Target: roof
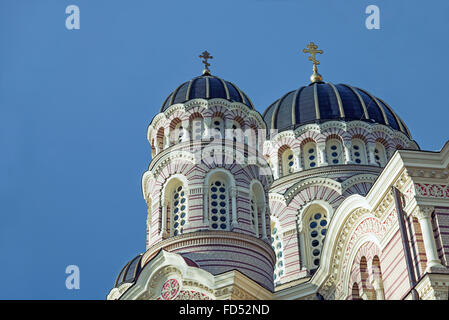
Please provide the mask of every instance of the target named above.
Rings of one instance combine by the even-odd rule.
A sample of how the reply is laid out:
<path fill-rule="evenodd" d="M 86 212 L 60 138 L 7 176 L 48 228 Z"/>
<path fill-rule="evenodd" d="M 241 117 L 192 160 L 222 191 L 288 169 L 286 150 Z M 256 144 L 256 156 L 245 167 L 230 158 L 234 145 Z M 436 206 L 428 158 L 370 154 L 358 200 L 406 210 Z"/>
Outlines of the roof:
<path fill-rule="evenodd" d="M 349 121 L 358 120 L 386 125 L 395 130 L 401 131 L 411 139 L 410 132 L 404 123 L 391 108 L 387 103 L 362 89 L 343 84 L 339 84 L 335 85 L 331 83 L 317 82 L 287 93 L 268 107 L 263 114 L 268 130 L 275 129 L 279 131 L 292 130 L 304 124 L 321 122 L 333 120 Z"/>
<path fill-rule="evenodd" d="M 176 88 L 166 99 L 161 107 L 160 112 L 163 112 L 171 106 L 172 104 L 183 103 L 189 100 L 198 98 L 207 99 L 221 98 L 233 102 L 239 102 L 244 104 L 254 111 L 254 107 L 251 101 L 246 94 L 242 91 L 234 84 L 232 82 L 226 81 L 218 77 L 206 74 L 201 76 L 196 77 L 189 81 L 185 82 Z"/>

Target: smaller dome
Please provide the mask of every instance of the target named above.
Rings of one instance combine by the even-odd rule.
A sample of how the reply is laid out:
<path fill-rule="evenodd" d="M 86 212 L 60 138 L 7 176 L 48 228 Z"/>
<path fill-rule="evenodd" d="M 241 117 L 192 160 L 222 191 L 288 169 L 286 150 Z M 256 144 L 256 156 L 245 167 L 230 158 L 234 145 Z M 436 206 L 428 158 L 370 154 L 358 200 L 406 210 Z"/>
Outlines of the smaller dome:
<path fill-rule="evenodd" d="M 176 88 L 167 98 L 164 102 L 159 112 L 163 112 L 171 106 L 172 104 L 183 103 L 189 100 L 198 98 L 207 99 L 221 98 L 233 102 L 239 102 L 244 104 L 254 111 L 254 106 L 248 96 L 235 85 L 218 77 L 207 74 L 200 76 L 192 79 L 192 80 L 185 82 Z"/>
<path fill-rule="evenodd" d="M 276 128 L 279 132 L 287 130 L 293 130 L 300 126 L 310 123 L 317 123 L 334 120 L 345 121 L 347 122 L 357 120 L 382 124 L 390 127 L 395 130 L 400 131 L 410 138 L 410 132 L 404 123 L 390 107 L 382 100 L 374 96 L 362 89 L 343 84 L 336 84 L 320 82 L 314 83 L 289 92 L 273 103 L 262 114 L 268 130 Z"/>
<path fill-rule="evenodd" d="M 142 254 L 140 254 L 134 258 L 125 265 L 125 266 L 120 272 L 116 280 L 115 285 L 116 288 L 125 283 L 132 283 L 136 280 L 138 275 L 140 272 L 141 268 L 141 264 Z"/>

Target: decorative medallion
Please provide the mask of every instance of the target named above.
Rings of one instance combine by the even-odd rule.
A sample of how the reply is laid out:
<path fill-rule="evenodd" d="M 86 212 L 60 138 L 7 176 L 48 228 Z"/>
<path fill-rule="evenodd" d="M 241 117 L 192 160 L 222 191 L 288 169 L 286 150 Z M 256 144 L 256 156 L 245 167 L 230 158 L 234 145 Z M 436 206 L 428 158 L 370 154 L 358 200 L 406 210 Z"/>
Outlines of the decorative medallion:
<path fill-rule="evenodd" d="M 180 290 L 180 286 L 178 281 L 175 279 L 170 279 L 166 281 L 165 281 L 161 289 L 161 295 L 164 300 L 173 300 L 178 294 Z"/>

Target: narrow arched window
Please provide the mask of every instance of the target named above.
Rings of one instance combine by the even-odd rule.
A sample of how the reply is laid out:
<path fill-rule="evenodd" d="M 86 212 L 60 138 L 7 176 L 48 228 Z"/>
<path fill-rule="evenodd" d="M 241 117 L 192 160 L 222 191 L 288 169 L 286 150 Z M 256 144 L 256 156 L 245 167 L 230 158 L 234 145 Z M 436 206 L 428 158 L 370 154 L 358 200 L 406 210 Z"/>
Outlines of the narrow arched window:
<path fill-rule="evenodd" d="M 229 206 L 229 188 L 227 182 L 223 179 L 217 178 L 211 180 L 209 187 L 209 204 L 211 229 L 216 230 L 228 230 L 229 228 L 230 213 Z"/>
<path fill-rule="evenodd" d="M 384 167 L 386 165 L 387 161 L 386 153 L 384 145 L 378 141 L 377 140 L 376 145 L 374 152 L 374 156 L 376 164 L 380 167 Z"/>
<path fill-rule="evenodd" d="M 202 138 L 204 130 L 204 122 L 202 117 L 195 117 L 191 122 L 191 137 L 193 141 L 200 141 Z"/>
<path fill-rule="evenodd" d="M 379 257 L 377 255 L 373 257 L 372 266 L 372 270 L 373 276 L 372 274 L 374 288 L 376 293 L 376 300 L 384 300 L 384 294 L 383 281 L 382 274 Z"/>
<path fill-rule="evenodd" d="M 215 139 L 222 139 L 225 137 L 224 132 L 224 122 L 222 118 L 216 117 L 212 119 L 211 124 L 211 137 Z"/>
<path fill-rule="evenodd" d="M 369 280 L 368 266 L 366 257 L 362 256 L 360 260 L 360 264 L 359 268 L 361 281 L 362 297 L 363 299 L 370 300 L 374 300 L 375 298 L 375 294 L 372 286 Z"/>
<path fill-rule="evenodd" d="M 254 181 L 251 183 L 250 194 L 250 224 L 254 233 L 256 237 L 267 237 L 266 228 L 266 207 L 264 191 L 262 184 L 258 181 Z"/>
<path fill-rule="evenodd" d="M 294 172 L 294 166 L 295 162 L 293 153 L 291 149 L 289 148 L 284 151 L 283 152 L 281 156 L 281 170 L 282 176 L 284 176 Z"/>
<path fill-rule="evenodd" d="M 274 271 L 273 278 L 275 283 L 279 283 L 281 278 L 284 274 L 284 257 L 283 250 L 282 235 L 280 231 L 280 227 L 278 221 L 271 221 L 271 241 L 272 247 L 275 253 L 276 259 L 276 263 L 274 267 Z"/>
<path fill-rule="evenodd" d="M 157 147 L 157 151 L 160 152 L 164 149 L 164 138 L 165 140 L 164 128 L 160 128 L 157 132 L 156 141 Z"/>
<path fill-rule="evenodd" d="M 363 140 L 357 138 L 353 138 L 355 139 L 352 139 L 352 151 L 351 149 L 352 154 L 352 158 L 355 163 L 360 164 L 367 164 L 367 157 L 365 143 Z"/>
<path fill-rule="evenodd" d="M 243 142 L 243 134 L 240 123 L 239 122 L 234 120 L 232 126 L 232 139 L 234 143 L 239 143 Z"/>
<path fill-rule="evenodd" d="M 187 199 L 186 194 L 184 188 L 182 184 L 178 184 L 172 189 L 171 200 L 171 204 L 170 208 L 171 214 L 170 218 L 172 227 L 172 235 L 175 236 L 182 234 L 184 230 L 183 230 L 186 222 L 187 206 L 187 202 L 186 204 Z"/>
<path fill-rule="evenodd" d="M 184 134 L 184 130 L 182 124 L 182 122 L 178 119 L 176 119 L 171 122 L 175 124 L 171 130 L 171 135 L 170 133 L 171 138 L 171 140 L 170 138 L 172 144 L 181 142 Z"/>
<path fill-rule="evenodd" d="M 334 165 L 343 164 L 344 162 L 344 158 L 342 144 L 340 140 L 334 138 L 327 140 L 326 146 L 327 158 L 330 165 Z"/>
<path fill-rule="evenodd" d="M 315 143 L 313 142 L 308 142 L 303 146 L 302 151 L 304 165 L 304 169 L 308 169 L 313 168 L 317 166 L 317 148 Z"/>
<path fill-rule="evenodd" d="M 186 186 L 178 177 L 173 177 L 169 179 L 162 192 L 163 197 L 162 208 L 162 218 L 161 231 L 171 236 L 176 236 L 184 233 L 184 229 L 188 218 L 188 195 Z"/>
<path fill-rule="evenodd" d="M 359 292 L 359 287 L 357 283 L 353 283 L 351 294 L 351 300 L 361 300 L 361 298 Z"/>
<path fill-rule="evenodd" d="M 320 206 L 312 206 L 309 211 L 306 215 L 307 227 L 308 247 L 310 248 L 309 257 L 309 268 L 312 273 L 319 267 L 320 263 L 320 258 L 322 250 L 323 243 L 327 232 L 328 225 L 328 221 L 326 211 Z"/>
<path fill-rule="evenodd" d="M 254 195 L 251 195 L 250 204 L 250 224 L 254 232 L 256 233 L 257 231 L 258 224 L 257 220 L 258 212 L 257 203 L 255 199 Z"/>

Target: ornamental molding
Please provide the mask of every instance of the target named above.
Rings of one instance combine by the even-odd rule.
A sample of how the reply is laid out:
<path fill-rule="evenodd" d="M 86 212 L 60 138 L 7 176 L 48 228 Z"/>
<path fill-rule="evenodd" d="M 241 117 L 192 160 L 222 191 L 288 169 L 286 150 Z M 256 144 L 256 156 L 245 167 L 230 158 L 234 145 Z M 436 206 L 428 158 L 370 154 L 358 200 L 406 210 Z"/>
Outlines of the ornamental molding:
<path fill-rule="evenodd" d="M 445 274 L 431 274 L 427 273 L 421 281 L 416 285 L 416 289 L 421 300 L 449 300 L 449 275 Z"/>
<path fill-rule="evenodd" d="M 235 153 L 232 148 L 224 147 L 220 144 L 214 145 L 202 145 L 201 150 L 192 152 L 182 149 L 190 146 L 190 142 L 184 142 L 165 149 L 153 158 L 149 166 L 148 172 L 151 172 L 152 176 L 156 179 L 158 178 L 162 170 L 167 166 L 173 163 L 186 162 L 184 163 L 195 165 L 207 165 L 209 160 L 213 162 L 213 158 L 226 156 L 228 160 L 232 158 L 232 162 L 225 159 L 224 158 L 221 164 L 223 166 L 235 165 L 237 159 L 246 159 L 241 163 L 237 163 L 242 170 L 248 167 L 256 167 L 260 169 L 262 175 L 267 178 L 267 183 L 271 185 L 273 179 L 271 174 L 262 174 L 270 169 L 263 158 L 264 163 L 260 163 L 260 161 L 247 161 L 249 157 L 244 157 L 244 154 L 240 152 Z M 204 158 L 205 152 L 211 152 L 214 151 L 214 155 L 209 157 Z M 144 178 L 148 178 L 145 175 Z"/>
<path fill-rule="evenodd" d="M 251 295 L 248 291 L 238 286 L 234 285 L 234 286 L 231 290 L 232 294 L 231 299 L 234 300 L 258 300 L 255 296 Z"/>
<path fill-rule="evenodd" d="M 414 178 L 423 178 L 428 181 L 428 179 L 442 180 L 447 181 L 449 176 L 449 170 L 446 168 L 411 168 L 407 170 L 411 171 L 410 172 L 410 175 Z"/>
<path fill-rule="evenodd" d="M 255 122 L 256 126 L 261 129 L 265 129 L 266 127 L 264 120 L 258 111 L 254 110 L 242 103 L 238 102 L 231 102 L 225 99 L 219 98 L 210 99 L 208 100 L 199 98 L 197 99 L 192 99 L 184 103 L 173 104 L 163 112 L 156 115 L 151 122 L 148 128 L 147 137 L 150 142 L 159 129 L 160 128 L 167 125 L 167 122 L 176 112 L 185 113 L 187 119 L 191 114 L 190 110 L 196 107 L 202 108 L 204 113 L 208 110 L 217 107 L 223 107 L 227 110 L 224 111 L 224 120 L 226 121 L 228 115 L 232 115 L 233 111 L 237 110 L 243 114 L 245 118 L 252 118 Z M 213 118 L 209 116 L 205 116 L 208 118 Z"/>
<path fill-rule="evenodd" d="M 403 132 L 395 130 L 386 125 L 375 123 L 371 123 L 364 121 L 353 120 L 348 122 L 331 120 L 320 123 L 305 124 L 293 130 L 286 130 L 272 136 L 269 141 L 273 147 L 280 138 L 287 136 L 291 136 L 293 133 L 297 140 L 303 140 L 300 138 L 304 135 L 310 135 L 311 132 L 314 132 L 319 136 L 314 139 L 316 143 L 324 139 L 324 134 L 325 132 L 333 129 L 342 130 L 347 133 L 352 130 L 361 129 L 367 133 L 366 139 L 370 138 L 376 141 L 375 132 L 381 132 L 386 135 L 389 141 L 386 142 L 396 146 L 398 140 L 401 142 L 403 147 L 416 149 L 417 147 L 415 143 L 406 136 Z M 347 137 L 340 136 L 343 142 L 352 137 L 347 136 Z"/>
<path fill-rule="evenodd" d="M 269 141 L 273 147 L 273 148 L 279 144 L 281 141 L 282 143 L 282 139 L 289 138 L 295 139 L 295 134 L 292 130 L 288 130 L 286 131 L 282 131 L 279 133 L 278 133 Z M 276 149 L 278 149 L 277 147 Z"/>
<path fill-rule="evenodd" d="M 440 199 L 449 199 L 449 185 L 443 184 L 436 184 L 420 183 L 414 183 L 416 195 L 422 197 L 426 197 Z"/>
<path fill-rule="evenodd" d="M 298 138 L 308 132 L 315 132 L 319 134 L 321 132 L 320 125 L 318 124 L 307 124 L 297 128 L 293 131 L 296 137 Z M 275 138 L 274 136 L 273 138 Z"/>
<path fill-rule="evenodd" d="M 261 239 L 246 234 L 229 231 L 202 231 L 200 232 L 196 232 L 186 233 L 166 239 L 156 243 L 145 252 L 142 258 L 142 266 L 149 262 L 161 249 L 170 252 L 174 250 L 179 249 L 185 246 L 206 245 L 214 244 L 231 245 L 239 246 L 242 248 L 251 248 L 265 256 L 274 266 L 276 259 L 272 247 Z"/>
<path fill-rule="evenodd" d="M 157 156 L 152 160 L 150 166 L 149 171 L 151 171 L 154 177 L 157 179 L 161 171 L 168 165 L 174 162 L 183 162 L 191 164 L 196 164 L 196 159 L 195 154 L 191 152 L 185 151 L 170 150 L 170 152 L 165 153 L 160 156 L 162 157 Z"/>
<path fill-rule="evenodd" d="M 431 218 L 431 216 L 435 209 L 433 206 L 425 206 L 420 205 L 416 206 L 412 213 L 412 216 L 418 219 L 418 220 L 429 219 Z"/>
<path fill-rule="evenodd" d="M 273 202 L 279 202 L 284 206 L 286 207 L 287 205 L 286 200 L 284 196 L 284 195 L 278 193 L 270 192 L 268 195 L 270 205 Z"/>
<path fill-rule="evenodd" d="M 340 196 L 342 193 L 342 187 L 340 183 L 330 178 L 313 177 L 303 180 L 299 181 L 286 190 L 284 194 L 285 202 L 288 206 L 293 199 L 296 195 L 305 189 L 312 187 L 329 188 L 337 192 Z"/>
<path fill-rule="evenodd" d="M 118 300 L 126 290 L 127 290 L 134 284 L 132 283 L 124 283 L 117 288 L 113 288 L 110 292 L 107 297 L 107 300 Z"/>
<path fill-rule="evenodd" d="M 357 184 L 362 183 L 369 183 L 373 184 L 376 180 L 379 177 L 373 174 L 357 174 L 347 179 L 341 183 L 341 188 L 343 191 L 343 193 L 350 188 Z"/>

